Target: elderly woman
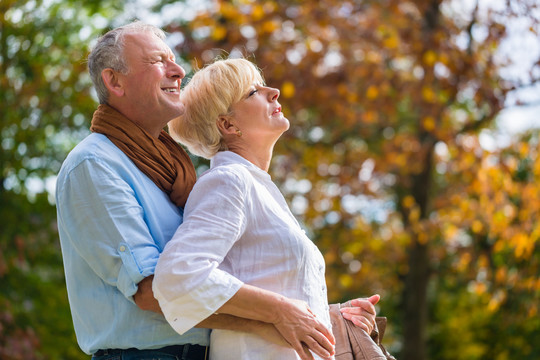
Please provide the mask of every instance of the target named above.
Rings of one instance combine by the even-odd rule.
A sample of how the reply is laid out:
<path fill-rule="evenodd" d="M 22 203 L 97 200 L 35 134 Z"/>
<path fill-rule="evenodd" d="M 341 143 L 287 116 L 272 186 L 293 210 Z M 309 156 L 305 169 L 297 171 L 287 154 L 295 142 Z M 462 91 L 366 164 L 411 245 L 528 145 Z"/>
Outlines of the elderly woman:
<path fill-rule="evenodd" d="M 185 208 L 184 221 L 165 248 L 156 268 L 153 289 L 165 316 L 173 328 L 181 334 L 214 313 L 224 313 L 272 324 L 281 336 L 268 336 L 215 329 L 211 335 L 211 359 L 310 359 L 308 349 L 321 358 L 332 358 L 334 341 L 328 311 L 324 260 L 319 250 L 306 235 L 289 209 L 287 203 L 267 172 L 270 164 L 275 143 L 289 127 L 289 122 L 282 112 L 278 100 L 279 90 L 266 86 L 258 69 L 246 59 L 230 59 L 217 61 L 197 72 L 183 91 L 181 99 L 187 108 L 185 114 L 169 123 L 171 133 L 194 154 L 211 159 L 211 168 L 199 178 L 190 195 Z M 370 327 L 374 316 L 373 308 L 360 316 L 362 309 L 344 315 L 360 325 Z M 282 336 L 286 341 L 278 345 Z"/>

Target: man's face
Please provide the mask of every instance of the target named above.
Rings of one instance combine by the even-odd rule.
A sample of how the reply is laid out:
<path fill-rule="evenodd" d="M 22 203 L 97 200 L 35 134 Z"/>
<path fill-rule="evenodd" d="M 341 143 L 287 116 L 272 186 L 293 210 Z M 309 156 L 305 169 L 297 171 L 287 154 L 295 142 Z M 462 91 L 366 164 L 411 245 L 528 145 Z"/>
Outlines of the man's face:
<path fill-rule="evenodd" d="M 174 55 L 169 47 L 160 39 L 151 33 L 141 32 L 125 35 L 124 55 L 128 66 L 128 73 L 119 75 L 124 85 L 124 95 L 125 115 L 152 134 L 159 133 L 169 120 L 184 113 L 184 106 L 180 101 L 180 83 L 186 72 L 176 63 Z"/>

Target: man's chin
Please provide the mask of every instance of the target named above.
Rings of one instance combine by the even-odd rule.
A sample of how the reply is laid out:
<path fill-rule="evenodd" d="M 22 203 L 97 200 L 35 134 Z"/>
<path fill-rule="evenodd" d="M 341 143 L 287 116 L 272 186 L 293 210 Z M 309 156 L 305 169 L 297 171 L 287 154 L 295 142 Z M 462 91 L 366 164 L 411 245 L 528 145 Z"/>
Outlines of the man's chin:
<path fill-rule="evenodd" d="M 175 118 L 184 115 L 184 114 L 186 110 L 184 105 L 182 103 L 181 106 L 177 107 L 176 110 Z"/>
<path fill-rule="evenodd" d="M 169 116 L 168 116 L 170 120 L 168 121 L 172 121 L 172 120 L 181 116 L 185 114 L 185 108 L 182 104 L 182 107 L 175 107 L 174 109 L 172 108 L 170 109 Z"/>

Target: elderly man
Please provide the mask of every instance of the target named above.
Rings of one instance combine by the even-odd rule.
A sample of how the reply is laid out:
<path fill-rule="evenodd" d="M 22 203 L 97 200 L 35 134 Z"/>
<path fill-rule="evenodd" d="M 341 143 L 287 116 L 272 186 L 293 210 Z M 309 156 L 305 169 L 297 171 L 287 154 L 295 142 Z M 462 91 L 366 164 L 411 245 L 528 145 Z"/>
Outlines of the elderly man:
<path fill-rule="evenodd" d="M 101 103 L 92 118 L 91 134 L 73 149 L 66 159 L 58 176 L 56 196 L 59 233 L 62 249 L 68 293 L 77 340 L 82 350 L 97 359 L 121 358 L 140 359 L 169 356 L 181 359 L 207 359 L 210 328 L 217 328 L 253 332 L 275 342 L 294 347 L 301 343 L 325 359 L 332 356 L 333 337 L 306 308 L 294 301 L 252 288 L 235 296 L 231 313 L 211 316 L 181 336 L 172 329 L 163 316 L 152 293 L 152 278 L 159 255 L 182 221 L 183 207 L 196 179 L 195 171 L 188 155 L 163 129 L 170 120 L 182 114 L 185 108 L 180 101 L 180 84 L 186 73 L 177 63 L 171 50 L 164 42 L 164 34 L 159 28 L 136 22 L 110 31 L 98 40 L 88 59 L 89 70 Z M 373 325 L 375 312 L 371 302 L 358 300 L 357 322 L 369 328 Z M 257 322 L 257 308 L 270 305 L 278 307 L 277 315 Z M 302 352 L 302 359 L 311 359 L 310 352 Z M 288 344 L 280 334 L 286 334 Z"/>

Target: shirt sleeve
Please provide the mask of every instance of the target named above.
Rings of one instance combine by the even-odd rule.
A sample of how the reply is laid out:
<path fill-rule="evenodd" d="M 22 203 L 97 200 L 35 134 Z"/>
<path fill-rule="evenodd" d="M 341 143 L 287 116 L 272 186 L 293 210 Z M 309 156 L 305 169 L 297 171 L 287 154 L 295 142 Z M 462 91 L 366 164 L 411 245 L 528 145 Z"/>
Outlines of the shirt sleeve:
<path fill-rule="evenodd" d="M 133 302 L 132 296 L 136 293 L 138 283 L 144 278 L 153 274 L 159 255 L 159 251 L 144 220 L 144 212 L 137 199 L 131 186 L 106 164 L 98 159 L 85 159 L 57 183 L 57 208 L 59 225 L 63 227 L 64 233 L 77 252 L 98 276 L 106 283 L 119 289 L 127 299 Z"/>
<path fill-rule="evenodd" d="M 193 189 L 186 204 L 183 223 L 178 229 L 172 239 L 166 246 L 158 262 L 153 283 L 154 293 L 167 320 L 178 333 L 182 334 L 212 314 L 231 298 L 242 286 L 243 282 L 218 268 L 230 249 L 240 238 L 246 227 L 246 201 L 249 197 L 249 174 L 238 174 L 226 169 L 216 168 L 201 177 Z"/>

